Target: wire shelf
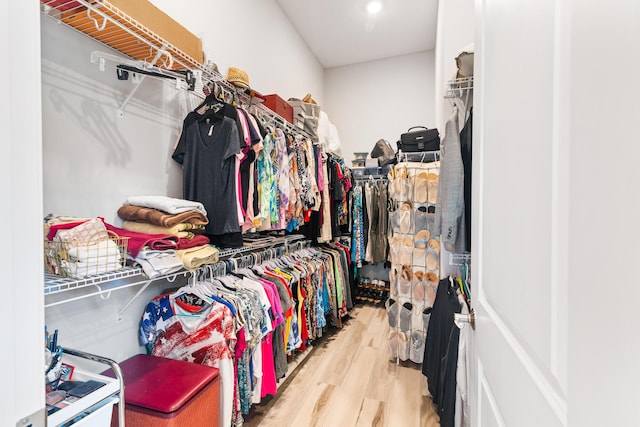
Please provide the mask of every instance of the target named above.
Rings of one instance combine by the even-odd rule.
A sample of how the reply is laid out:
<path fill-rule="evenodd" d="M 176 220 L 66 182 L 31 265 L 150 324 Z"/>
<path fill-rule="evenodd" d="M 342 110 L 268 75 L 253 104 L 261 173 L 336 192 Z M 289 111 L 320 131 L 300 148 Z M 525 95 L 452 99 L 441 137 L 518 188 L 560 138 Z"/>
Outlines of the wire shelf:
<path fill-rule="evenodd" d="M 471 254 L 469 253 L 450 253 L 449 256 L 449 264 L 452 265 L 461 265 L 465 264 L 466 265 L 471 264 Z"/>
<path fill-rule="evenodd" d="M 63 277 L 49 273 L 45 273 L 45 295 L 53 294 L 66 291 L 92 286 L 99 285 L 123 279 L 142 275 L 142 268 L 126 267 L 117 271 L 89 276 L 80 279 L 76 279 L 68 277 Z"/>
<path fill-rule="evenodd" d="M 441 160 L 441 152 L 439 151 L 410 152 L 404 152 L 400 151 L 397 156 L 398 163 L 407 162 L 432 163 Z"/>
<path fill-rule="evenodd" d="M 450 80 L 447 83 L 446 93 L 445 98 L 460 98 L 466 95 L 474 89 L 474 76 L 469 77 L 461 78 Z"/>
<path fill-rule="evenodd" d="M 166 275 L 150 278 L 144 276 L 142 268 L 126 266 L 117 271 L 89 276 L 79 279 L 59 276 L 51 273 L 45 273 L 44 292 L 45 296 L 76 290 L 86 290 L 92 287 L 98 288 L 91 292 L 86 292 L 82 295 L 69 297 L 45 304 L 46 308 L 98 295 L 103 296 L 114 290 L 143 285 L 134 297 L 119 311 L 120 316 L 132 302 L 153 282 L 164 280 L 172 281 L 179 276 L 187 276 L 191 274 L 188 270 L 182 270 Z M 265 243 L 261 242 L 253 245 L 239 248 L 221 250 L 219 254 L 220 261 L 239 255 L 269 249 L 283 249 L 285 253 L 297 250 L 307 246 L 312 242 L 303 235 L 277 236 L 271 241 Z M 225 262 L 219 262 L 213 265 L 214 270 L 220 267 L 226 272 Z"/>
<path fill-rule="evenodd" d="M 306 138 L 313 139 L 311 135 L 303 129 L 290 123 L 281 116 L 261 104 L 264 100 L 263 96 L 255 91 L 239 88 L 226 80 L 220 73 L 211 67 L 198 61 L 113 5 L 108 0 L 40 0 L 42 14 L 59 22 L 125 55 L 122 62 L 147 70 L 176 78 L 177 86 L 188 89 L 190 93 L 200 99 L 206 98 L 204 87 L 210 84 L 218 85 L 224 95 L 230 95 L 241 104 L 258 115 L 265 117 L 294 134 L 300 134 Z M 106 61 L 114 60 L 112 55 L 94 52 L 91 62 L 98 63 L 103 71 Z M 180 76 L 176 76 L 175 70 L 190 70 L 195 76 L 195 84 L 186 84 Z M 119 115 L 123 116 L 124 109 L 137 87 L 137 85 L 118 110 Z M 143 74 L 138 85 L 145 77 L 154 77 Z"/>

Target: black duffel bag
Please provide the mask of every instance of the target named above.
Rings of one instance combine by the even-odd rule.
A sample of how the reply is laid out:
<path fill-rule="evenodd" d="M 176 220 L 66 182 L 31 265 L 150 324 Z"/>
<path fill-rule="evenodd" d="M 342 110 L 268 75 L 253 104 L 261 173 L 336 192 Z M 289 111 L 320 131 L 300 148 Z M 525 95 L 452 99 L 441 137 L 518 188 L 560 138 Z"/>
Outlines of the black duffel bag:
<path fill-rule="evenodd" d="M 397 143 L 399 151 L 407 153 L 408 152 L 413 152 L 436 151 L 440 150 L 440 138 L 438 129 L 429 129 L 423 126 L 416 126 L 409 128 L 407 132 L 402 134 L 400 139 Z"/>

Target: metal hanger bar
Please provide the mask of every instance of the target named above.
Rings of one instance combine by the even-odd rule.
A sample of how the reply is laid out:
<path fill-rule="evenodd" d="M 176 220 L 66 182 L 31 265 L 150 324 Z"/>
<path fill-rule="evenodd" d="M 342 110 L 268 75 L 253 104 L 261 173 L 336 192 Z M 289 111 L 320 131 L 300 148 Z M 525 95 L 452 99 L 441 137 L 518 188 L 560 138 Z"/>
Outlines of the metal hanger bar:
<path fill-rule="evenodd" d="M 146 75 L 142 75 L 128 96 L 127 96 L 118 110 L 118 114 L 120 117 L 124 117 L 124 110 L 126 106 L 147 76 Z M 159 49 L 153 59 L 150 63 L 150 65 L 154 65 L 160 58 L 164 53 L 166 46 L 162 47 L 164 48 Z"/>

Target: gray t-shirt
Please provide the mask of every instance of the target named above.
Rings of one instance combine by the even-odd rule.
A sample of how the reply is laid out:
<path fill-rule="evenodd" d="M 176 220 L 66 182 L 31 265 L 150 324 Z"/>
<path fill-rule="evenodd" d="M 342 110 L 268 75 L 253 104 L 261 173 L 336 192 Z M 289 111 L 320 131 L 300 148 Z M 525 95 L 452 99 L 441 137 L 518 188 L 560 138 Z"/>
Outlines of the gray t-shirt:
<path fill-rule="evenodd" d="M 237 208 L 237 186 L 236 155 L 241 151 L 239 134 L 235 122 L 230 118 L 213 115 L 190 124 L 184 132 L 185 139 L 183 169 L 183 197 L 188 200 L 198 201 L 202 203 L 207 211 L 209 222 L 206 226 L 205 233 L 215 235 L 237 232 L 241 232 Z"/>

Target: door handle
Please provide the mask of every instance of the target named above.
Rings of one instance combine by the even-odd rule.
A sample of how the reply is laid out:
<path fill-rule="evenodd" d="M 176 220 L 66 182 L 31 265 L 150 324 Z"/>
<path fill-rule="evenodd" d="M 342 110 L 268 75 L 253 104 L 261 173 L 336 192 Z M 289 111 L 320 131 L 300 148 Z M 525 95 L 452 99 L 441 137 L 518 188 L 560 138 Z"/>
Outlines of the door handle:
<path fill-rule="evenodd" d="M 467 324 L 471 325 L 472 330 L 475 330 L 475 310 L 472 308 L 469 314 L 454 313 L 454 322 L 457 327 L 461 330 Z"/>

